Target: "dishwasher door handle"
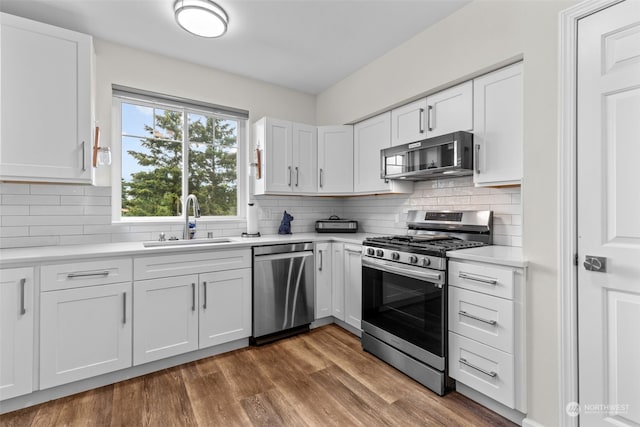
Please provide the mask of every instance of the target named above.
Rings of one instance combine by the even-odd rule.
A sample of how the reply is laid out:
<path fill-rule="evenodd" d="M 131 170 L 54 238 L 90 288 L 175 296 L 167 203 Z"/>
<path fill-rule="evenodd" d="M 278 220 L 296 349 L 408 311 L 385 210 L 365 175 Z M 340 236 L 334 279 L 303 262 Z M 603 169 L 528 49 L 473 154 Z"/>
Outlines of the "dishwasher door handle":
<path fill-rule="evenodd" d="M 313 250 L 309 250 L 307 251 L 302 251 L 282 253 L 277 254 L 259 255 L 255 255 L 254 258 L 255 262 L 263 262 L 267 261 L 287 259 L 304 257 L 313 256 L 314 254 Z"/>

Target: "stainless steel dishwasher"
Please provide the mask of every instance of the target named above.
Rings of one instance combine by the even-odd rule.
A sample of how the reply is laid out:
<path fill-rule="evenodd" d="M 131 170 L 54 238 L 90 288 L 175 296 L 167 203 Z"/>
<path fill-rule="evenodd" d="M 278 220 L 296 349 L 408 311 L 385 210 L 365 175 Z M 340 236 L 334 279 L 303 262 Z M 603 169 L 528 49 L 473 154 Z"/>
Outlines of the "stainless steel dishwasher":
<path fill-rule="evenodd" d="M 309 325 L 314 319 L 314 303 L 315 287 L 313 243 L 303 243 L 287 244 L 253 247 L 253 317 L 252 340 L 253 344 L 261 344 L 308 329 Z"/>

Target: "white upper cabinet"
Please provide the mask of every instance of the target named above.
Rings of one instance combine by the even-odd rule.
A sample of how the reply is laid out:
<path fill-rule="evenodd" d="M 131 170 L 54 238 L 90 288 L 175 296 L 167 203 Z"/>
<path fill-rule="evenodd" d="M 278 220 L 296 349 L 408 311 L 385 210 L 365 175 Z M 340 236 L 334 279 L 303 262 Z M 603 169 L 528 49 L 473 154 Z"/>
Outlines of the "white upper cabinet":
<path fill-rule="evenodd" d="M 522 148 L 523 144 L 523 110 L 522 63 L 518 63 L 480 77 L 474 80 L 474 154 L 476 163 L 474 169 L 474 183 L 478 186 L 516 185 L 521 183 L 523 172 Z"/>
<path fill-rule="evenodd" d="M 90 36 L 10 15 L 1 14 L 1 111 L 0 179 L 5 180 L 46 182 L 91 183 L 92 122 L 91 87 L 92 40 Z"/>
<path fill-rule="evenodd" d="M 318 127 L 318 193 L 327 194 L 343 193 L 348 194 L 353 192 L 353 126 L 346 125 L 344 126 L 324 126 Z"/>
<path fill-rule="evenodd" d="M 255 145 L 261 152 L 261 178 L 256 180 L 254 194 L 314 193 L 317 191 L 317 132 L 315 127 L 272 118 L 263 118 L 253 124 L 253 130 Z"/>
<path fill-rule="evenodd" d="M 389 193 L 394 192 L 403 193 L 413 191 L 413 186 L 412 182 L 392 181 L 386 181 L 381 178 L 381 150 L 391 146 L 391 112 L 387 112 L 361 122 L 354 125 L 354 193 Z"/>
<path fill-rule="evenodd" d="M 426 97 L 426 137 L 429 138 L 457 131 L 471 131 L 473 127 L 473 82 L 469 81 Z"/>
<path fill-rule="evenodd" d="M 392 131 L 391 144 L 393 146 L 400 145 L 421 140 L 426 138 L 426 120 L 427 102 L 426 97 L 413 102 L 391 110 Z"/>

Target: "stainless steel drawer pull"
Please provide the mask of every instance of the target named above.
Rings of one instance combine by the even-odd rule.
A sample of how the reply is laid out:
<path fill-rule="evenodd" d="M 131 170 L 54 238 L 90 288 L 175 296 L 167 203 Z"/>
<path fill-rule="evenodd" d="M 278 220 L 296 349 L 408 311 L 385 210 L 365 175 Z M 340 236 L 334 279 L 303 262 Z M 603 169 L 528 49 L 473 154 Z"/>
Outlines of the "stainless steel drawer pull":
<path fill-rule="evenodd" d="M 489 320 L 472 315 L 463 310 L 460 310 L 459 313 L 462 317 L 463 316 L 494 326 L 498 324 L 496 320 Z"/>
<path fill-rule="evenodd" d="M 92 277 L 96 277 L 100 276 L 101 277 L 105 277 L 109 275 L 109 271 L 105 269 L 105 271 L 98 272 L 84 273 L 69 273 L 67 274 L 67 278 L 73 278 Z"/>
<path fill-rule="evenodd" d="M 421 108 L 419 110 L 419 133 L 424 133 L 424 129 L 423 125 L 424 121 L 424 110 L 425 109 Z"/>
<path fill-rule="evenodd" d="M 478 276 L 462 272 L 459 272 L 458 278 L 459 277 L 460 278 L 478 282 L 495 285 L 498 283 L 498 280 L 496 279 L 480 276 Z"/>
<path fill-rule="evenodd" d="M 25 290 L 26 278 L 22 278 L 20 281 L 20 315 L 24 315 L 26 313 L 25 300 Z"/>
<path fill-rule="evenodd" d="M 298 187 L 299 185 L 299 168 L 297 167 L 295 167 L 296 177 L 296 181 L 295 186 Z"/>
<path fill-rule="evenodd" d="M 320 168 L 319 171 L 319 185 L 321 189 L 323 186 L 323 178 L 324 172 L 322 168 Z"/>
<path fill-rule="evenodd" d="M 207 282 L 205 281 L 203 281 L 203 297 L 204 299 L 202 308 L 206 310 L 207 308 Z"/>
<path fill-rule="evenodd" d="M 320 259 L 318 271 L 322 271 L 323 267 L 323 250 L 319 250 L 319 257 Z"/>
<path fill-rule="evenodd" d="M 194 306 L 196 305 L 195 300 L 195 283 L 193 283 L 191 284 L 192 290 L 192 311 L 195 311 L 196 307 Z"/>
<path fill-rule="evenodd" d="M 497 373 L 493 371 L 488 371 L 484 369 L 470 363 L 464 358 L 460 357 L 459 362 L 486 375 L 493 378 L 497 376 Z"/>
<path fill-rule="evenodd" d="M 434 106 L 428 105 L 427 123 L 427 127 L 428 131 L 433 131 L 432 123 L 433 107 Z"/>
<path fill-rule="evenodd" d="M 291 186 L 292 180 L 292 167 L 290 166 L 288 166 L 288 186 Z"/>
<path fill-rule="evenodd" d="M 479 159 L 480 147 L 481 149 L 480 144 L 476 144 L 475 147 L 475 154 L 473 158 L 473 161 L 475 165 L 475 170 L 476 174 L 480 174 Z"/>
<path fill-rule="evenodd" d="M 86 161 L 85 150 L 86 142 L 84 141 L 82 141 L 82 171 L 86 171 Z"/>
<path fill-rule="evenodd" d="M 127 293 L 125 292 L 123 292 L 123 324 L 126 324 L 127 322 L 126 312 L 127 304 L 126 299 L 127 301 Z"/>

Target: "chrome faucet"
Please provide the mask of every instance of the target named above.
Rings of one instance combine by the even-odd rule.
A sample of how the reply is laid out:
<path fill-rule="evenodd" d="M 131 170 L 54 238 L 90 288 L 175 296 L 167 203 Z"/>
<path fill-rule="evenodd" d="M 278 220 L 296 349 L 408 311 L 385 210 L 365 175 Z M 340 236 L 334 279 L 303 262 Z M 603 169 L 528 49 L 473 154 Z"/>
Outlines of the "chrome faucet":
<path fill-rule="evenodd" d="M 187 197 L 183 205 L 183 211 L 185 215 L 185 225 L 183 238 L 186 240 L 190 240 L 189 219 L 189 205 L 192 201 L 194 217 L 199 219 L 200 215 L 200 210 L 199 206 L 198 201 L 195 195 L 191 194 L 187 196 Z"/>

